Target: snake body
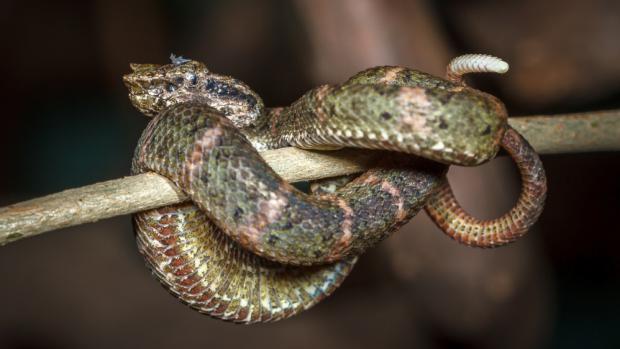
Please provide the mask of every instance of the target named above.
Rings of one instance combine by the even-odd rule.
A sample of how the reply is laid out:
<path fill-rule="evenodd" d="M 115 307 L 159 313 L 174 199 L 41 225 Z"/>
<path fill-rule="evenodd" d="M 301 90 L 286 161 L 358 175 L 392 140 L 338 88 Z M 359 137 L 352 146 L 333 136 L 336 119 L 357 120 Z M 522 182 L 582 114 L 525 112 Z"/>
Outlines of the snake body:
<path fill-rule="evenodd" d="M 176 59 L 169 65 L 132 65 L 133 73 L 124 77 L 133 104 L 146 115 L 154 117 L 138 142 L 132 168 L 133 173 L 152 171 L 168 177 L 189 196 L 193 202 L 141 212 L 134 219 L 139 248 L 149 266 L 165 287 L 191 307 L 218 318 L 244 323 L 273 321 L 288 317 L 315 304 L 333 291 L 350 272 L 358 256 L 404 224 L 426 204 L 428 212 L 437 212 L 438 222 L 468 220 L 468 216 L 456 208 L 451 191 L 435 194 L 446 185 L 444 164 L 476 165 L 494 157 L 508 132 L 505 108 L 495 97 L 460 84 L 402 67 L 379 67 L 363 71 L 339 86 L 324 85 L 310 91 L 288 107 L 266 109 L 259 96 L 243 83 L 233 78 L 212 73 L 200 62 Z M 333 192 L 302 193 L 280 178 L 262 159 L 257 151 L 283 146 L 326 149 L 348 146 L 388 151 L 380 164 Z M 519 210 L 525 223 L 514 219 L 507 233 L 532 223 L 540 212 L 542 192 L 530 193 L 527 185 Z M 527 154 L 534 153 L 523 139 L 516 139 Z M 476 239 L 493 245 L 508 239 Z M 477 221 L 469 225 L 477 227 L 487 223 Z M 433 162 L 410 155 L 423 156 Z M 458 228 L 450 225 L 449 233 Z M 520 229 L 510 237 L 523 233 Z"/>

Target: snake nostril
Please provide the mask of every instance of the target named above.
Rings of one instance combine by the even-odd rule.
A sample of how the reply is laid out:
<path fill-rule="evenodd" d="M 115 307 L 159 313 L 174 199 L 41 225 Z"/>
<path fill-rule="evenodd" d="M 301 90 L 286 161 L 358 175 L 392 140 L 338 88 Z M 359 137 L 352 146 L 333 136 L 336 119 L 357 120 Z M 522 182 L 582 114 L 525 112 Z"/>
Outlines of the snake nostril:
<path fill-rule="evenodd" d="M 125 85 L 129 88 L 136 87 L 137 84 L 135 76 L 132 74 L 128 74 L 123 76 L 123 81 Z"/>

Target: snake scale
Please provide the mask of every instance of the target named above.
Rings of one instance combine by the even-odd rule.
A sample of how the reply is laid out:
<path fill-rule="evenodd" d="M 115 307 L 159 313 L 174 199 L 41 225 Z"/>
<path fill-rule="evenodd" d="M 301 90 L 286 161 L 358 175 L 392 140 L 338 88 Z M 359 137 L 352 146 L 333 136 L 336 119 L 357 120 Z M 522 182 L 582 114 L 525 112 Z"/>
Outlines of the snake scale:
<path fill-rule="evenodd" d="M 287 107 L 266 109 L 260 97 L 240 80 L 210 72 L 202 63 L 173 56 L 171 65 L 131 64 L 133 72 L 123 77 L 133 105 L 145 115 L 153 117 L 138 142 L 132 165 L 132 173 L 155 172 L 170 179 L 189 196 L 192 202 L 144 211 L 133 216 L 138 245 L 150 269 L 167 289 L 192 308 L 215 317 L 240 323 L 268 322 L 286 318 L 307 309 L 332 293 L 351 271 L 359 255 L 398 229 L 424 207 L 444 232 L 466 244 L 484 247 L 499 246 L 524 234 L 542 212 L 547 185 L 540 160 L 528 143 L 507 124 L 507 113 L 502 103 L 495 97 L 464 85 L 461 76 L 472 71 L 506 71 L 500 59 L 482 55 L 465 55 L 448 66 L 448 80 L 403 67 L 377 67 L 362 71 L 340 85 L 323 85 L 312 90 Z M 502 146 L 518 164 L 524 186 L 516 206 L 505 215 L 493 221 L 476 220 L 459 207 L 445 177 L 448 165 L 478 165 L 493 158 Z M 353 180 L 340 180 L 335 190 L 327 190 L 334 181 L 319 182 L 312 193 L 302 193 L 278 176 L 261 158 L 258 151 L 287 146 L 315 149 L 347 147 L 368 148 L 386 153 L 377 165 Z"/>

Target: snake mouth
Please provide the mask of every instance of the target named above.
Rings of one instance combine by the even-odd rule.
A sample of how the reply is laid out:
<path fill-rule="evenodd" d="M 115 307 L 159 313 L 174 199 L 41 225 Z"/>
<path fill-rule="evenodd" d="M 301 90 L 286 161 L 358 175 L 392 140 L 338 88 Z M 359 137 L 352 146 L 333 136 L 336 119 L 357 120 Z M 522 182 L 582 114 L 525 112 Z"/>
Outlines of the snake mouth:
<path fill-rule="evenodd" d="M 123 76 L 123 82 L 128 90 L 130 100 L 132 105 L 144 114 L 148 116 L 155 116 L 158 110 L 157 106 L 161 104 L 160 98 L 161 93 L 161 89 L 153 89 L 151 92 L 148 87 L 148 81 L 145 81 L 144 74 L 143 72 L 136 72 L 136 69 L 132 66 L 134 72 Z"/>
<path fill-rule="evenodd" d="M 130 93 L 134 94 L 145 93 L 145 82 L 146 82 L 155 75 L 157 75 L 157 71 L 162 67 L 162 65 L 156 64 L 146 64 L 130 63 L 130 68 L 132 72 L 123 76 L 123 81 L 125 85 L 130 91 Z"/>
<path fill-rule="evenodd" d="M 145 95 L 146 91 L 139 81 L 137 75 L 133 74 L 128 74 L 123 76 L 123 82 L 126 87 L 129 91 L 129 96 L 131 101 L 134 102 L 134 99 L 138 96 Z"/>
<path fill-rule="evenodd" d="M 122 77 L 125 86 L 129 89 L 130 93 L 133 93 L 140 88 L 140 86 L 135 79 L 135 75 L 131 74 L 127 74 Z"/>
<path fill-rule="evenodd" d="M 144 79 L 142 78 L 141 77 L 140 73 L 133 71 L 135 72 L 124 75 L 122 79 L 124 83 L 124 85 L 128 88 L 130 93 L 134 94 L 143 93 L 145 92 L 145 88 L 143 87 L 143 83 L 142 83 Z"/>

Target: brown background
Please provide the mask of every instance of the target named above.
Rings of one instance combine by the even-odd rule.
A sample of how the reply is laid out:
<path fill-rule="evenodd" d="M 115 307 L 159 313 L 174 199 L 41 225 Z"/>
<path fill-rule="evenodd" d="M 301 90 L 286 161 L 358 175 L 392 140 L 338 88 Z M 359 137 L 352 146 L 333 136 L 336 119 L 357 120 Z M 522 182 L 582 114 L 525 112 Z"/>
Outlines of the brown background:
<path fill-rule="evenodd" d="M 0 205 L 128 174 L 133 147 L 147 120 L 130 106 L 120 79 L 130 62 L 165 63 L 171 52 L 203 61 L 215 72 L 233 75 L 249 83 L 270 106 L 288 104 L 307 90 L 321 83 L 341 81 L 357 71 L 373 65 L 400 64 L 440 75 L 451 56 L 467 52 L 491 53 L 509 61 L 512 71 L 504 76 L 475 76 L 471 83 L 504 99 L 511 115 L 570 112 L 620 108 L 620 2 L 610 0 L 436 1 L 397 0 L 199 1 L 28 1 L 4 0 L 0 5 L 2 124 L 0 128 Z M 207 318 L 182 306 L 151 278 L 135 248 L 129 216 L 55 232 L 0 248 L 0 348 L 250 347 L 257 348 L 306 347 L 533 348 L 600 348 L 620 346 L 620 306 L 618 214 L 620 210 L 619 153 L 543 156 L 550 183 L 547 208 L 531 235 L 510 246 L 490 251 L 463 247 L 439 234 L 423 214 L 363 258 L 341 289 L 316 308 L 281 323 L 244 327 Z M 449 174 L 458 196 L 473 214 L 489 218 L 499 214 L 512 205 L 519 188 L 511 162 L 501 159 L 476 169 L 455 169 Z"/>

